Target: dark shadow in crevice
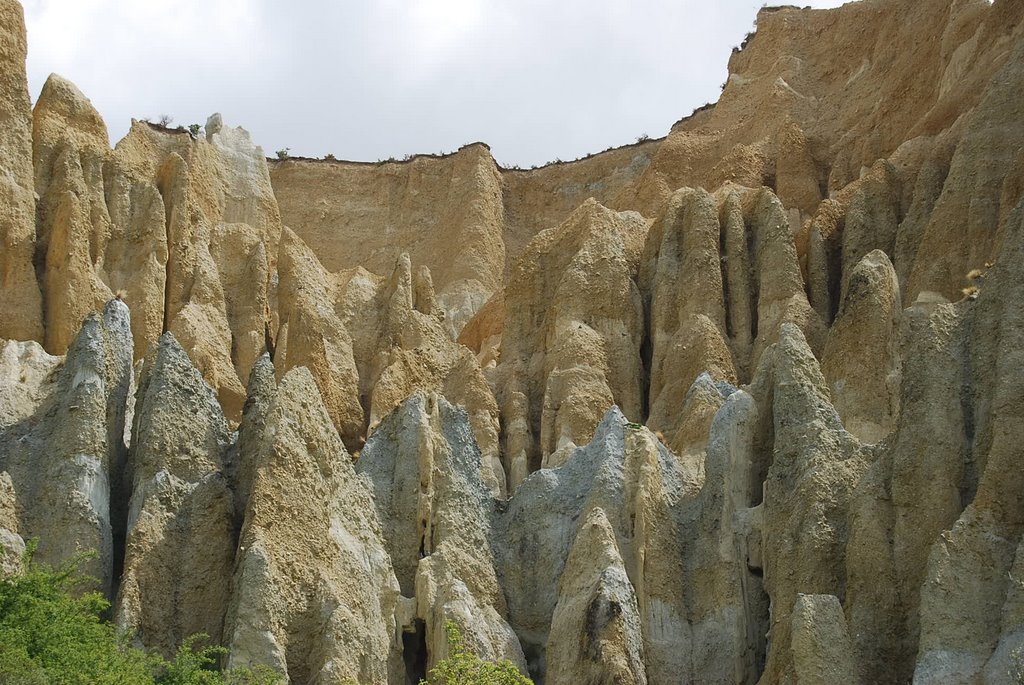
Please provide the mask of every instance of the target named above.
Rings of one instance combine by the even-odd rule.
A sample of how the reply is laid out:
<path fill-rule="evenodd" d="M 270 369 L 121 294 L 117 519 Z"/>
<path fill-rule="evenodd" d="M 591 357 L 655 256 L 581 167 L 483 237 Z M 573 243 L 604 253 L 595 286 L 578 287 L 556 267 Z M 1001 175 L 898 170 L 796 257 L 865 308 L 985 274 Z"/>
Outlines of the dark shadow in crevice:
<path fill-rule="evenodd" d="M 426 678 L 428 655 L 425 632 L 425 622 L 420 619 L 415 619 L 412 629 L 407 629 L 402 632 L 403 653 L 406 675 L 406 685 L 417 685 Z"/>

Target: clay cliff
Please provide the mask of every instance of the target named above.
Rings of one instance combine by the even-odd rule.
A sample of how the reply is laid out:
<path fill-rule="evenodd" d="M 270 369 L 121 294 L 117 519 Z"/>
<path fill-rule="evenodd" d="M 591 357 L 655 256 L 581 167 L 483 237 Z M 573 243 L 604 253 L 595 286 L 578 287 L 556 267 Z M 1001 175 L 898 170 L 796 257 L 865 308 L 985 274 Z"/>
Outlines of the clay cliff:
<path fill-rule="evenodd" d="M 168 655 L 188 635 L 204 631 L 229 649 L 229 665 L 267 665 L 292 683 L 413 683 L 448 654 L 445 625 L 454 621 L 467 647 L 485 659 L 506 659 L 540 683 L 1007 683 L 1024 650 L 1024 470 L 1024 5 L 1016 0 L 860 0 L 836 9 L 763 8 L 755 32 L 732 54 L 721 98 L 674 124 L 666 137 L 531 170 L 503 168 L 484 143 L 401 161 L 268 160 L 246 132 L 212 115 L 201 134 L 137 121 L 115 147 L 88 97 L 54 74 L 32 104 L 25 75 L 26 40 L 20 4 L 0 2 L 0 487 L 0 570 L 15 573 L 25 541 L 37 538 L 39 560 L 55 562 L 95 549 L 88 571 L 114 603 L 114 618 L 136 644 Z"/>

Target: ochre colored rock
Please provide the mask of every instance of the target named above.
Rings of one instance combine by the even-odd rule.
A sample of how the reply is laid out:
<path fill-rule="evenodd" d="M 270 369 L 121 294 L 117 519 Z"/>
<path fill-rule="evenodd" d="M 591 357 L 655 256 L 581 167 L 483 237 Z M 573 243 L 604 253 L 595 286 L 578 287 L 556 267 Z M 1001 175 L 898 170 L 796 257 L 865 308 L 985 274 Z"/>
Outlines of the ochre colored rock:
<path fill-rule="evenodd" d="M 27 49 L 23 9 L 17 0 L 4 0 L 0 5 L 0 86 L 0 160 L 0 338 L 43 342 L 42 302 L 34 266 L 36 247 L 35 211 L 32 154 L 32 120 L 25 68 Z"/>
<path fill-rule="evenodd" d="M 367 476 L 372 483 L 376 508 L 385 532 L 385 542 L 404 595 L 414 599 L 416 621 L 403 626 L 407 633 L 418 634 L 427 647 L 427 670 L 448 655 L 445 623 L 454 621 L 467 647 L 486 660 L 508 659 L 525 672 L 526 664 L 518 639 L 508 623 L 506 603 L 497 577 L 491 543 L 491 493 L 481 474 L 481 454 L 475 445 L 467 412 L 454 407 L 436 394 L 417 394 L 408 399 L 386 418 L 370 438 L 357 463 L 357 471 Z"/>
<path fill-rule="evenodd" d="M 485 659 L 507 659 L 539 681 L 647 683 L 1006 683 L 1024 644 L 1024 479 L 1021 462 L 1024 281 L 1024 4 L 1016 0 L 863 0 L 828 10 L 763 7 L 753 32 L 733 51 L 721 98 L 675 123 L 664 137 L 530 170 L 502 168 L 482 143 L 448 154 L 377 163 L 290 159 L 268 162 L 246 132 L 211 116 L 203 135 L 137 120 L 113 150 L 97 108 L 66 79 L 51 75 L 30 109 L 23 12 L 16 2 L 0 0 L 0 544 L 0 573 L 19 573 L 25 541 L 40 538 L 37 560 L 58 564 L 87 549 L 99 552 L 87 566 L 136 644 L 169 655 L 189 632 L 202 631 L 229 647 L 228 666 L 267 665 L 292 682 L 416 683 L 449 654 L 444 624 L 454 620 L 468 649 Z"/>
<path fill-rule="evenodd" d="M 502 333 L 501 363 L 495 373 L 505 433 L 506 454 L 516 458 L 509 444 L 521 440 L 526 448 L 529 470 L 539 467 L 543 458 L 566 440 L 578 445 L 588 442 L 607 406 L 591 411 L 586 419 L 563 423 L 556 429 L 543 421 L 558 421 L 557 412 L 544 412 L 545 407 L 559 407 L 564 398 L 546 394 L 564 392 L 550 382 L 553 374 L 576 367 L 590 367 L 587 384 L 573 391 L 591 397 L 611 397 L 630 418 L 640 419 L 642 301 L 635 280 L 640 249 L 647 225 L 638 214 L 617 214 L 589 200 L 561 226 L 538 234 L 512 267 L 505 293 L 506 319 Z M 523 405 L 508 402 L 515 392 L 522 393 Z M 574 426 L 579 433 L 558 436 L 568 426 Z M 512 431 L 525 429 L 528 435 L 521 438 Z M 539 445 L 537 439 L 548 435 L 554 437 Z M 514 477 L 509 487 L 518 485 Z"/>
<path fill-rule="evenodd" d="M 357 477 L 308 370 L 300 367 L 286 373 L 268 409 L 237 552 L 232 595 L 225 631 L 232 667 L 263 663 L 295 682 L 343 683 L 347 678 L 370 683 L 397 682 L 401 675 L 401 649 L 394 617 L 400 593 L 368 487 Z"/>
<path fill-rule="evenodd" d="M 150 352 L 138 388 L 125 481 L 130 496 L 126 527 L 124 567 L 115 609 L 116 623 L 138 642 L 171 658 L 183 640 L 196 633 L 206 633 L 216 645 L 222 642 L 222 628 L 230 591 L 230 578 L 234 549 L 232 496 L 223 469 L 229 440 L 227 423 L 213 392 L 172 335 L 167 332 Z"/>

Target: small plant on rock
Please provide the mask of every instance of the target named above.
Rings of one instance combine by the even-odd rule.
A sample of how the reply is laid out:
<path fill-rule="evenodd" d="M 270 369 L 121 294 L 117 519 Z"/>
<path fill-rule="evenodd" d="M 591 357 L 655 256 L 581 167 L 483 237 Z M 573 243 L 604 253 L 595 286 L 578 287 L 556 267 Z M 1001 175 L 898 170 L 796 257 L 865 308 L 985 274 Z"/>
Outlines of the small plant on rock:
<path fill-rule="evenodd" d="M 276 155 L 279 160 L 287 160 L 290 156 L 290 147 L 286 147 L 276 151 Z"/>
<path fill-rule="evenodd" d="M 446 621 L 445 628 L 449 652 L 448 657 L 438 662 L 430 672 L 428 680 L 421 681 L 420 685 L 534 685 L 529 678 L 521 674 L 515 666 L 507 660 L 496 663 L 484 660 L 466 648 L 457 626 L 453 621 Z"/>

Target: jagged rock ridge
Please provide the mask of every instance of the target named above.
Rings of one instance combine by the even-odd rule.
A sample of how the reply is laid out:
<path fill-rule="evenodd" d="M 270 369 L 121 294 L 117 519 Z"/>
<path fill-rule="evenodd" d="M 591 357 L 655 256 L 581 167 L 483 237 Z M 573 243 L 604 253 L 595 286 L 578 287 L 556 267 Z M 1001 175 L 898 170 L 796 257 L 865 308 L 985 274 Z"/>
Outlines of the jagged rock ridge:
<path fill-rule="evenodd" d="M 413 683 L 447 654 L 443 625 L 454 620 L 469 647 L 487 659 L 506 659 L 544 683 L 1006 683 L 1024 639 L 1021 593 L 1024 297 L 1024 5 L 1014 0 L 861 0 L 833 10 L 762 9 L 756 34 L 733 54 L 722 98 L 674 125 L 665 138 L 531 171 L 501 169 L 483 144 L 402 163 L 268 162 L 246 133 L 211 116 L 201 137 L 140 122 L 111 150 L 102 118 L 76 86 L 54 74 L 31 107 L 24 70 L 26 43 L 19 3 L 0 0 L 0 238 L 0 569 L 16 573 L 25 539 L 40 538 L 39 558 L 56 562 L 88 548 L 99 552 L 88 570 L 115 603 L 115 619 L 140 646 L 168 653 L 190 633 L 204 631 L 229 648 L 231 665 L 266 664 L 293 682 Z"/>

